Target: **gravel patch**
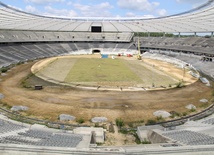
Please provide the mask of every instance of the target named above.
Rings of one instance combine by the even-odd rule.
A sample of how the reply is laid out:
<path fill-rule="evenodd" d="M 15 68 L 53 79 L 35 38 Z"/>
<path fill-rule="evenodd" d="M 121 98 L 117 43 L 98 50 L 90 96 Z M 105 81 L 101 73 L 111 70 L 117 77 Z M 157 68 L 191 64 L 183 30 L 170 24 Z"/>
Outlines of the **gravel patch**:
<path fill-rule="evenodd" d="M 70 115 L 64 114 L 60 114 L 59 116 L 59 120 L 62 121 L 72 121 L 76 119 L 76 117 Z"/>
<path fill-rule="evenodd" d="M 203 103 L 207 103 L 209 101 L 206 99 L 201 99 L 200 102 Z"/>
<path fill-rule="evenodd" d="M 185 107 L 190 110 L 192 109 L 196 109 L 196 106 L 192 105 L 194 104 L 190 104 Z"/>
<path fill-rule="evenodd" d="M 14 106 L 10 109 L 13 111 L 27 111 L 29 108 L 25 106 Z"/>
<path fill-rule="evenodd" d="M 172 115 L 169 113 L 170 112 L 160 110 L 153 113 L 153 115 L 157 117 L 169 118 L 168 117 Z"/>
<path fill-rule="evenodd" d="M 1 73 L 1 76 L 6 76 L 8 74 L 5 73 Z"/>
<path fill-rule="evenodd" d="M 0 93 L 0 99 L 3 99 L 4 97 L 4 95 Z"/>
<path fill-rule="evenodd" d="M 94 123 L 97 123 L 106 122 L 108 119 L 105 117 L 95 117 L 90 120 Z"/>

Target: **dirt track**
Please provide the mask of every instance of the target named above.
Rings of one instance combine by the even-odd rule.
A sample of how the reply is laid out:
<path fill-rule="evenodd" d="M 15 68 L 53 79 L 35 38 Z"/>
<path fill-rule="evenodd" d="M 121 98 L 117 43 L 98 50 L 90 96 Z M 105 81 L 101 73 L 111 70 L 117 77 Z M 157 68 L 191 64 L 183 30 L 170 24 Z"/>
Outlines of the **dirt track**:
<path fill-rule="evenodd" d="M 31 66 L 35 63 L 23 64 L 25 65 L 18 66 L 10 71 L 7 76 L 0 78 L 4 79 L 0 83 L 0 92 L 6 97 L 2 100 L 10 105 L 24 105 L 30 108 L 28 112 L 24 115 L 30 115 L 39 118 L 54 120 L 57 120 L 58 115 L 63 113 L 72 115 L 78 118 L 83 118 L 87 121 L 96 116 L 103 116 L 107 117 L 109 121 L 113 121 L 117 118 L 121 118 L 127 122 L 131 122 L 141 120 L 146 120 L 150 118 L 154 118 L 153 113 L 158 110 L 175 111 L 180 113 L 188 111 L 184 107 L 189 104 L 193 104 L 197 106 L 199 111 L 202 104 L 198 101 L 203 98 L 210 99 L 212 89 L 204 85 L 200 82 L 197 82 L 184 88 L 161 91 L 132 92 L 121 92 L 99 91 L 91 91 L 67 89 L 63 89 L 61 86 L 57 87 L 46 87 L 41 91 L 37 91 L 29 89 L 23 88 L 20 85 L 20 81 L 30 73 Z"/>

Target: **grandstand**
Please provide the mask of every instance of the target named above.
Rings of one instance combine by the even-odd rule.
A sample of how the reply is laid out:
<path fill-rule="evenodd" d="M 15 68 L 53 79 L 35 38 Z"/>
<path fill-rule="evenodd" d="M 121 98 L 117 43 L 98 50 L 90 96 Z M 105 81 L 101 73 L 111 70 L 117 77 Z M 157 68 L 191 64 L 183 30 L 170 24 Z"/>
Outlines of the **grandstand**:
<path fill-rule="evenodd" d="M 214 137 L 213 137 L 206 135 L 196 132 L 184 130 L 180 130 L 182 131 L 176 131 L 164 133 L 163 135 L 168 137 L 172 139 L 180 142 L 187 145 L 207 145 L 214 144 Z"/>
<path fill-rule="evenodd" d="M 68 55 L 75 55 L 99 53 L 106 54 L 130 53 L 137 54 L 137 48 L 138 40 L 140 41 L 142 56 L 167 61 L 177 61 L 183 65 L 187 63 L 192 65 L 199 71 L 214 79 L 214 40 L 213 36 L 214 28 L 213 14 L 214 8 L 214 0 L 209 0 L 208 2 L 199 7 L 184 13 L 170 16 L 150 19 L 132 18 L 122 18 L 118 19 L 112 18 L 71 18 L 73 19 L 40 16 L 28 13 L 12 8 L 0 2 L 0 68 L 23 62 L 57 56 Z M 164 139 L 164 144 L 154 144 L 146 146 L 100 147 L 97 146 L 93 147 L 90 143 L 92 135 L 76 134 L 69 131 L 50 129 L 39 127 L 39 128 L 26 124 L 0 118 L 0 154 L 5 152 L 9 154 L 16 152 L 26 154 L 30 153 L 34 154 L 38 153 L 65 154 L 184 154 L 184 152 L 191 154 L 211 154 L 214 150 L 214 133 L 212 132 L 214 121 L 212 117 L 208 119 L 203 119 L 197 122 L 189 122 L 180 126 L 167 127 L 159 126 L 139 127 L 139 133 L 145 130 L 153 132 Z M 160 32 L 165 35 L 162 37 L 150 37 L 151 32 Z M 195 36 L 199 33 L 210 33 L 211 38 L 199 37 Z M 148 37 L 135 37 L 134 33 L 144 32 L 148 34 Z M 193 33 L 195 37 L 180 37 L 181 33 Z M 92 26 L 98 25 L 102 32 L 92 32 Z M 179 33 L 178 37 L 165 37 L 166 33 Z"/>
<path fill-rule="evenodd" d="M 129 33 L 136 32 L 173 32 L 171 33 L 179 32 L 213 32 L 213 24 L 212 20 L 206 20 L 208 19 L 212 19 L 214 15 L 212 14 L 213 8 L 213 1 L 209 0 L 207 3 L 195 9 L 188 12 L 182 14 L 165 17 L 151 19 L 131 18 L 124 18 L 119 19 L 115 18 L 98 18 L 94 19 L 86 18 L 74 18 L 70 19 L 62 18 L 51 17 L 47 17 L 26 13 L 16 9 L 10 7 L 2 3 L 0 12 L 2 16 L 1 17 L 1 21 L 0 28 L 6 30 L 20 30 L 43 31 L 50 31 L 63 32 L 61 31 L 70 32 L 91 32 L 91 26 L 101 26 L 102 32 L 111 32 L 118 33 L 125 32 Z M 49 34 L 53 37 L 55 34 Z M 58 35 L 60 40 L 60 32 Z M 80 36 L 84 34 L 79 34 Z"/>
<path fill-rule="evenodd" d="M 66 43 L 62 42 L 62 43 L 49 42 L 47 43 L 33 43 L 11 44 L 4 44 L 0 45 L 0 67 L 4 67 L 21 62 L 38 59 L 41 58 L 57 56 L 61 55 L 78 54 L 91 54 L 93 53 L 93 49 L 98 49 L 103 53 L 112 53 L 112 55 L 115 50 L 117 52 L 115 53 L 120 53 L 120 50 L 131 51 L 136 51 L 136 47 L 131 43 L 98 43 L 100 44 L 94 43 L 72 42 Z"/>
<path fill-rule="evenodd" d="M 26 124 L 9 121 L 5 120 L 5 118 L 1 119 L 0 120 L 0 143 L 3 144 L 11 144 L 26 145 L 41 146 L 46 147 L 44 146 L 55 147 L 68 147 L 72 148 L 76 147 L 80 144 L 83 147 L 89 147 L 90 141 L 90 134 L 86 135 L 80 135 L 67 132 L 58 131 L 56 130 L 46 129 L 41 127 L 35 126 L 31 126 Z"/>
<path fill-rule="evenodd" d="M 213 46 L 214 40 L 213 38 L 195 37 L 174 38 L 164 37 L 151 37 L 147 38 L 140 38 L 140 40 L 142 47 L 140 48 L 145 49 L 152 49 L 169 50 L 177 52 L 190 53 L 197 55 L 206 55 L 212 57 L 213 57 L 213 51 L 214 47 Z M 136 41 L 139 38 L 135 38 Z"/>

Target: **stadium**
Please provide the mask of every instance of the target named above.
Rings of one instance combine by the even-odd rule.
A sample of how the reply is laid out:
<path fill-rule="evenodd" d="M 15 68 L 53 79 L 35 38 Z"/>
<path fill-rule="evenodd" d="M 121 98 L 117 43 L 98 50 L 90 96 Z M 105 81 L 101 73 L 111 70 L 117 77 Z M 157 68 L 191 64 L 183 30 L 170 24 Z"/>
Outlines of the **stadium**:
<path fill-rule="evenodd" d="M 214 134 L 213 130 L 214 118 L 214 91 L 213 87 L 214 73 L 214 41 L 213 37 L 214 27 L 214 1 L 210 0 L 204 4 L 187 12 L 164 17 L 144 19 L 140 18 L 70 18 L 50 17 L 32 14 L 11 7 L 0 2 L 0 142 L 0 154 L 6 154 L 185 154 L 211 154 L 214 150 Z M 194 35 L 184 37 L 182 33 L 189 33 Z M 202 33 L 210 34 L 206 36 L 198 36 Z"/>

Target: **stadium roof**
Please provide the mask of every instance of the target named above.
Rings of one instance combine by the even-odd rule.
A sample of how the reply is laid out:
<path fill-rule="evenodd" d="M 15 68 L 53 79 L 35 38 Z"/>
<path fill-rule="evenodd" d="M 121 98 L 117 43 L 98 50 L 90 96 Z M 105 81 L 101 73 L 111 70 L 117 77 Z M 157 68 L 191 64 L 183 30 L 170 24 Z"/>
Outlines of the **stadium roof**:
<path fill-rule="evenodd" d="M 91 26 L 98 26 L 102 27 L 102 32 L 157 32 L 174 33 L 179 32 L 183 33 L 194 32 L 214 32 L 214 0 L 209 0 L 208 2 L 192 10 L 182 13 L 175 15 L 157 18 L 146 19 L 138 18 L 85 18 L 66 18 L 48 17 L 37 15 L 32 14 L 21 11 L 8 6 L 0 2 L 0 30 L 25 30 L 48 31 L 58 31 L 81 32 L 91 32 Z"/>

